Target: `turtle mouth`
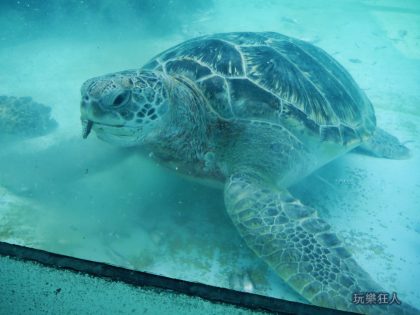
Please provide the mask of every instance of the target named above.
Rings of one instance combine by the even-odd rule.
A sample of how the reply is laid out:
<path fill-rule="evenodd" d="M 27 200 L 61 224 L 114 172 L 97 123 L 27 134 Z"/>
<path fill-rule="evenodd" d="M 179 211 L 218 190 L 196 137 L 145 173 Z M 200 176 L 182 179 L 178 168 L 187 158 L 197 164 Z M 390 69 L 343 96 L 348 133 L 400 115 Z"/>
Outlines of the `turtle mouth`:
<path fill-rule="evenodd" d="M 141 128 L 132 126 L 128 126 L 123 124 L 109 124 L 101 123 L 87 119 L 82 119 L 82 136 L 85 140 L 90 134 L 94 130 L 98 137 L 104 140 L 109 137 L 116 138 L 139 138 L 138 134 Z"/>
<path fill-rule="evenodd" d="M 91 120 L 87 119 L 82 119 L 82 135 L 83 139 L 86 139 L 90 134 L 94 126 L 97 127 L 101 127 L 110 129 L 124 127 L 124 125 L 114 125 L 101 123 L 95 122 Z"/>
<path fill-rule="evenodd" d="M 115 125 L 101 124 L 94 122 L 93 129 L 99 139 L 106 142 L 119 146 L 125 147 L 129 147 L 137 145 L 143 141 L 142 138 L 141 129 L 135 127 L 120 125 Z"/>

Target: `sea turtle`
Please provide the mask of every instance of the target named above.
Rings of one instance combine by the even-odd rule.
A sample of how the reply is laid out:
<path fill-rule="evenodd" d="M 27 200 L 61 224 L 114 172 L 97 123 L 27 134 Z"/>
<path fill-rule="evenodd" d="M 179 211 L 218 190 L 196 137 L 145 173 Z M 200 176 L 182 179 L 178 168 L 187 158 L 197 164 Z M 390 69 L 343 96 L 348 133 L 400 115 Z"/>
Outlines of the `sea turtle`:
<path fill-rule="evenodd" d="M 22 97 L 6 96 L 2 95 L 0 98 L 0 137 L 4 135 L 10 135 L 28 138 L 45 135 L 54 130 L 57 126 L 57 122 L 51 118 L 51 108 L 45 105 L 36 102 L 30 97 Z"/>
<path fill-rule="evenodd" d="M 303 41 L 272 32 L 255 33 L 249 32 L 216 34 L 191 39 L 159 54 L 139 70 L 129 70 L 106 75 L 87 80 L 82 86 L 81 117 L 84 139 L 93 129 L 100 139 L 119 145 L 143 147 L 162 164 L 190 177 L 207 181 L 223 183 L 226 209 L 235 226 L 250 248 L 263 259 L 293 288 L 311 303 L 326 307 L 377 314 L 413 314 L 418 312 L 408 304 L 364 307 L 352 303 L 353 293 L 371 291 L 378 292 L 383 291 L 355 261 L 329 226 L 317 213 L 315 209 L 303 204 L 288 192 L 289 186 L 333 159 L 359 146 L 375 155 L 390 158 L 405 158 L 409 150 L 394 137 L 376 127 L 375 113 L 371 103 L 346 70 L 323 50 Z"/>

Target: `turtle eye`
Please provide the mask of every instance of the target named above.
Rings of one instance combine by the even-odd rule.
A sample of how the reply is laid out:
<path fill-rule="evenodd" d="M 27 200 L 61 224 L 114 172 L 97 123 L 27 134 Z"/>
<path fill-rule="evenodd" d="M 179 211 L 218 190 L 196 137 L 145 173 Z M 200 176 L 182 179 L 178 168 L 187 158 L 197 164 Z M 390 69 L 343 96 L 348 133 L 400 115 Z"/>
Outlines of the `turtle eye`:
<path fill-rule="evenodd" d="M 115 107 L 119 107 L 123 105 L 128 101 L 130 96 L 130 92 L 128 91 L 124 91 L 116 96 L 112 104 Z"/>

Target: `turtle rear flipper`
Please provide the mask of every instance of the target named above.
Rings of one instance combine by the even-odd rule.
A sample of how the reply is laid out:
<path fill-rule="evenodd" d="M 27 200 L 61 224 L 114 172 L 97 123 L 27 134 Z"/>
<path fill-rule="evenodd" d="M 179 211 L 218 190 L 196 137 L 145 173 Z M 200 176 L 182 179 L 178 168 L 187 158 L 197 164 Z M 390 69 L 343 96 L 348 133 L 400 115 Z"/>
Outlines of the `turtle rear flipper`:
<path fill-rule="evenodd" d="M 228 212 L 236 227 L 250 248 L 270 265 L 288 284 L 310 302 L 316 305 L 337 309 L 372 314 L 419 314 L 417 310 L 408 305 L 380 305 L 374 306 L 352 304 L 353 294 L 364 292 L 385 292 L 356 262 L 331 230 L 330 226 L 318 216 L 315 210 L 302 204 L 299 200 L 293 198 L 288 191 L 269 186 L 267 182 L 257 174 L 247 171 L 234 173 L 229 179 L 225 187 L 225 202 Z"/>
<path fill-rule="evenodd" d="M 409 149 L 394 136 L 383 130 L 384 129 L 377 128 L 373 136 L 368 140 L 355 149 L 356 152 L 382 158 L 395 159 L 406 159 L 410 157 L 410 153 Z"/>

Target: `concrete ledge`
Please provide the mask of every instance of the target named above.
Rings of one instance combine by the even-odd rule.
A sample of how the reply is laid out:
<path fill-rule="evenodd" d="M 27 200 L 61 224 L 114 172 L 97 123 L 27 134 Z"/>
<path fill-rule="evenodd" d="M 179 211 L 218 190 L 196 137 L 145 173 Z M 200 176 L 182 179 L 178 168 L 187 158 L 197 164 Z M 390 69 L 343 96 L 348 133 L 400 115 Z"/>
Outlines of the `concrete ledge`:
<path fill-rule="evenodd" d="M 344 312 L 268 297 L 249 293 L 240 292 L 228 289 L 211 286 L 199 283 L 185 281 L 143 272 L 130 270 L 106 264 L 71 257 L 11 244 L 0 242 L 0 256 L 8 256 L 15 260 L 25 263 L 24 268 L 33 268 L 31 261 L 41 264 L 41 268 L 55 269 L 56 272 L 61 272 L 70 271 L 74 273 L 80 273 L 146 289 L 158 290 L 161 294 L 167 292 L 169 294 L 182 295 L 207 300 L 216 305 L 224 304 L 249 310 L 249 311 L 258 313 L 295 314 L 306 314 L 310 315 L 325 314 L 352 314 L 354 313 Z M 0 261 L 0 271 L 3 269 Z"/>

